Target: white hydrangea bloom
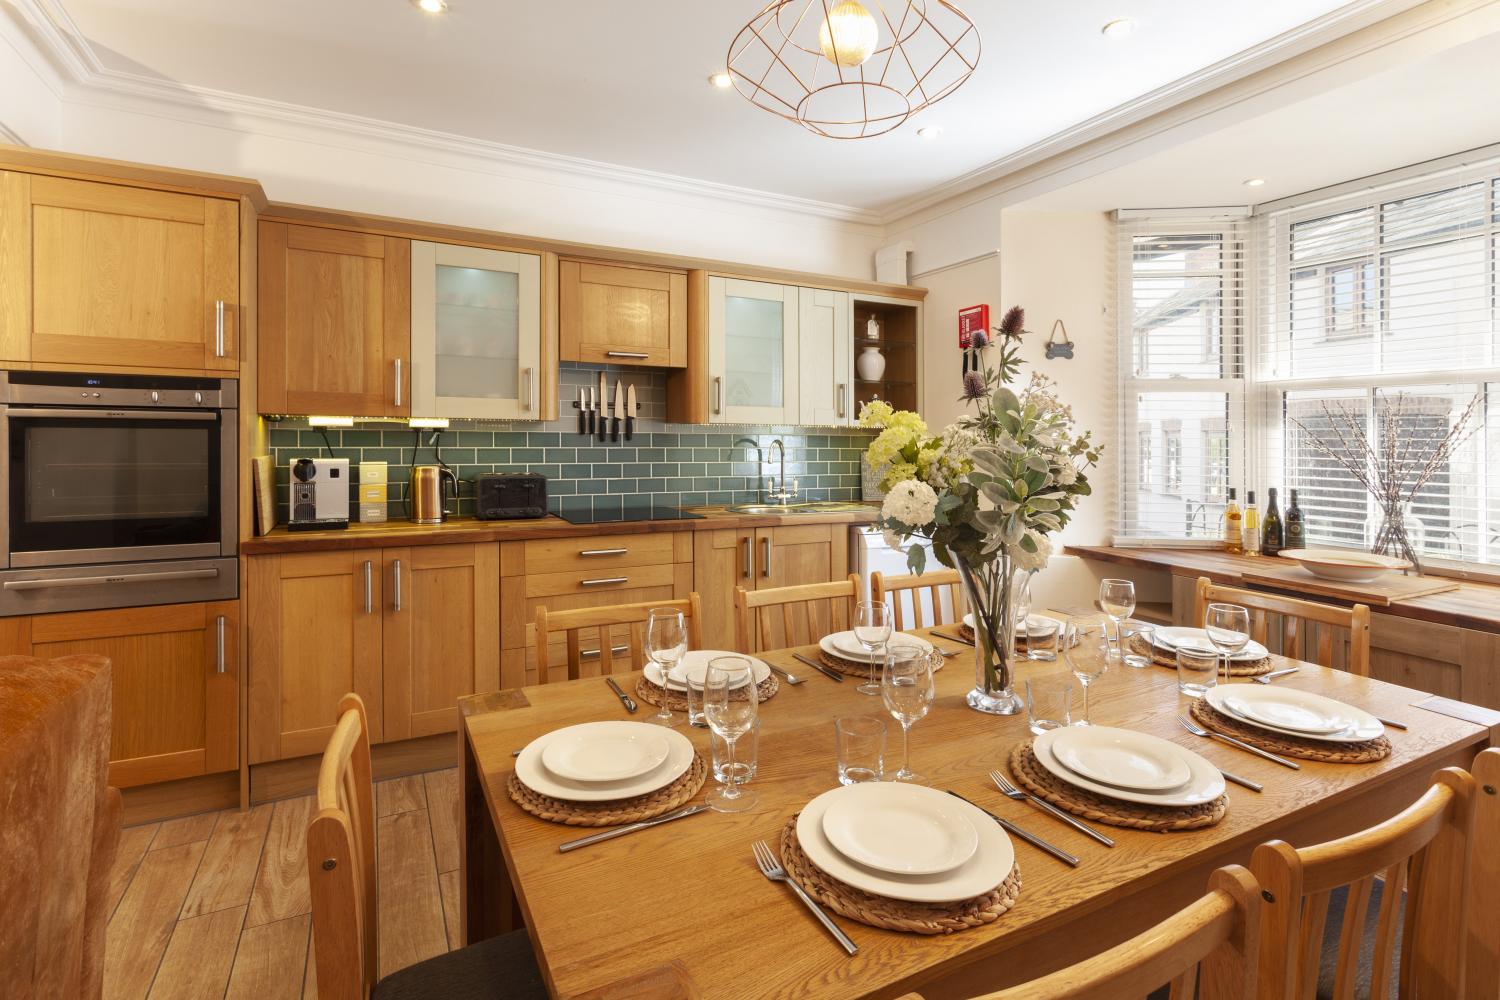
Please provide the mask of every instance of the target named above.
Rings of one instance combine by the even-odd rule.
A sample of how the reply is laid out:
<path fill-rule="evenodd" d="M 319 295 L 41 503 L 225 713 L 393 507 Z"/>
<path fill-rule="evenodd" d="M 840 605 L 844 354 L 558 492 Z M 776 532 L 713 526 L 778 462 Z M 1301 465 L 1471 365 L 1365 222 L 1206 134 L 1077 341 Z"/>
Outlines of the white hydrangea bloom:
<path fill-rule="evenodd" d="M 882 507 L 882 518 L 897 520 L 910 526 L 923 526 L 932 522 L 935 516 L 938 499 L 935 491 L 927 484 L 917 480 L 905 480 L 894 485 L 887 494 Z"/>
<path fill-rule="evenodd" d="M 1013 559 L 1015 567 L 1020 570 L 1031 571 L 1039 570 L 1046 567 L 1051 556 L 1053 547 L 1050 539 L 1046 536 L 1036 532 L 1028 532 L 1030 537 L 1036 545 L 1036 552 L 1029 552 L 1023 547 L 1018 545 L 1013 548 Z"/>
<path fill-rule="evenodd" d="M 885 543 L 890 549 L 904 550 L 904 539 L 895 532 L 888 528 L 882 529 L 882 536 Z"/>
<path fill-rule="evenodd" d="M 1056 477 L 1058 482 L 1062 485 L 1067 486 L 1073 485 L 1077 480 L 1078 476 L 1078 472 L 1075 466 L 1070 463 L 1066 463 L 1060 467 Z"/>

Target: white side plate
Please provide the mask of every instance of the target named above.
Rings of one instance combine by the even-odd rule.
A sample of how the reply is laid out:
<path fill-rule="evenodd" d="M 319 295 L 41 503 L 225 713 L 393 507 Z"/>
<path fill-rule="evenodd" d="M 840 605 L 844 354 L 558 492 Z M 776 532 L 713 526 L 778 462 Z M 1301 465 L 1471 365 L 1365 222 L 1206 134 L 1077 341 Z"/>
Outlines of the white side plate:
<path fill-rule="evenodd" d="M 554 733 L 543 751 L 543 763 L 554 775 L 580 782 L 612 782 L 637 777 L 655 769 L 666 760 L 669 750 L 663 727 L 630 721 L 606 721 L 572 726 Z"/>
<path fill-rule="evenodd" d="M 1065 766 L 1076 773 L 1099 782 L 1119 788 L 1150 792 L 1161 792 L 1179 788 L 1192 777 L 1187 763 L 1175 749 L 1165 749 L 1156 740 L 1128 730 L 1094 726 L 1061 728 L 1051 744 L 1053 755 Z"/>
<path fill-rule="evenodd" d="M 709 663 L 714 659 L 724 656 L 744 656 L 752 662 L 754 684 L 760 684 L 771 675 L 770 667 L 756 657 L 729 651 L 713 650 L 688 651 L 673 667 L 664 685 L 660 667 L 654 661 L 648 662 L 644 668 L 645 678 L 652 683 L 680 691 L 687 689 L 684 678 L 690 674 L 701 687 Z"/>
<path fill-rule="evenodd" d="M 871 659 L 880 660 L 879 653 L 872 658 L 854 636 L 853 631 L 845 631 L 826 636 L 820 640 L 819 646 L 823 651 L 840 658 L 857 662 L 867 662 Z M 892 646 L 906 644 L 929 650 L 933 647 L 925 638 L 907 633 L 894 633 L 889 641 Z"/>
<path fill-rule="evenodd" d="M 1155 645 L 1173 654 L 1179 645 L 1186 645 L 1193 648 L 1215 649 L 1204 629 L 1177 627 L 1158 627 L 1153 632 Z M 1247 644 L 1245 648 L 1231 655 L 1230 659 L 1236 661 L 1257 660 L 1270 654 L 1266 647 L 1252 639 Z"/>
<path fill-rule="evenodd" d="M 629 798 L 650 793 L 672 782 L 682 775 L 692 763 L 694 756 L 693 743 L 681 733 L 663 728 L 662 732 L 669 745 L 668 757 L 658 768 L 641 776 L 612 782 L 578 782 L 552 774 L 543 764 L 542 755 L 549 742 L 560 730 L 535 739 L 523 749 L 516 761 L 516 774 L 521 782 L 536 792 L 565 801 L 606 801 Z"/>
<path fill-rule="evenodd" d="M 1094 781 L 1072 771 L 1058 761 L 1051 750 L 1051 743 L 1063 730 L 1053 730 L 1037 736 L 1033 744 L 1033 751 L 1039 763 L 1048 771 L 1060 779 L 1081 788 L 1110 798 L 1150 805 L 1167 806 L 1190 806 L 1212 801 L 1224 793 L 1224 780 L 1219 770 L 1205 759 L 1193 752 L 1165 740 L 1140 734 L 1145 738 L 1154 740 L 1180 754 L 1190 769 L 1190 779 L 1182 787 L 1164 792 L 1140 792 L 1119 788 Z"/>
<path fill-rule="evenodd" d="M 823 832 L 832 845 L 851 860 L 882 871 L 905 875 L 928 875 L 951 871 L 970 859 L 978 845 L 978 834 L 965 813 L 963 800 L 919 786 L 883 782 L 854 785 L 851 791 L 834 799 L 823 817 Z"/>
<path fill-rule="evenodd" d="M 1307 739 L 1338 743 L 1362 742 L 1384 735 L 1384 726 L 1376 717 L 1360 709 L 1324 696 L 1288 687 L 1246 684 L 1231 684 L 1211 689 L 1205 698 L 1214 709 L 1232 717 L 1271 731 Z M 1257 703 L 1257 707 L 1271 701 L 1300 706 L 1310 713 L 1331 719 L 1340 718 L 1349 720 L 1347 726 L 1337 731 L 1318 733 L 1288 729 L 1241 715 L 1230 705 L 1230 701 L 1246 704 Z"/>

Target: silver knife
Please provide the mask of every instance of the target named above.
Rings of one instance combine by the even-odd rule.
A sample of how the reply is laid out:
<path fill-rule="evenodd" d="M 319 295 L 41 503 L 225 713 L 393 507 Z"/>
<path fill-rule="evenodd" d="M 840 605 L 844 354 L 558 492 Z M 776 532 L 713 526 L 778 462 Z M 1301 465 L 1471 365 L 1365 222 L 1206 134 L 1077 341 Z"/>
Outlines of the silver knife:
<path fill-rule="evenodd" d="M 625 429 L 624 436 L 627 441 L 632 439 L 638 416 L 638 405 L 636 388 L 632 382 L 627 389 L 627 397 L 625 420 Z"/>
<path fill-rule="evenodd" d="M 974 642 L 963 638 L 960 634 L 951 634 L 933 629 L 932 634 L 941 638 L 962 643 L 969 646 L 974 646 Z"/>
<path fill-rule="evenodd" d="M 1073 867 L 1077 867 L 1081 863 L 1079 858 L 1016 826 L 972 802 L 957 792 L 948 789 L 948 793 L 970 804 L 992 819 L 1008 832 Z"/>
<path fill-rule="evenodd" d="M 1263 786 L 1254 781 L 1220 769 L 1221 776 L 1228 781 L 1235 783 L 1255 792 L 1263 792 Z"/>
<path fill-rule="evenodd" d="M 587 430 L 587 434 L 591 439 L 595 429 L 595 414 L 594 393 L 593 386 L 587 387 L 587 413 L 588 417 Z"/>
<path fill-rule="evenodd" d="M 617 379 L 612 409 L 612 417 L 611 440 L 617 443 L 620 439 L 621 429 L 624 416 L 624 405 L 623 384 Z"/>
<path fill-rule="evenodd" d="M 585 403 L 585 389 L 579 386 L 578 393 L 578 434 L 581 436 L 587 434 L 587 409 Z"/>
<path fill-rule="evenodd" d="M 637 712 L 638 708 L 637 703 L 623 691 L 611 677 L 605 677 L 606 682 L 616 695 L 629 713 L 633 714 Z"/>
<path fill-rule="evenodd" d="M 557 847 L 561 854 L 580 848 L 700 813 L 710 807 L 701 803 L 671 812 L 655 818 L 630 824 L 562 843 Z"/>
<path fill-rule="evenodd" d="M 833 671 L 821 664 L 799 653 L 793 653 L 792 657 L 817 670 L 831 679 L 839 682 L 843 682 L 843 676 Z"/>
<path fill-rule="evenodd" d="M 607 439 L 608 428 L 604 412 L 607 398 L 607 386 L 605 373 L 601 371 L 598 377 L 598 430 L 599 440 L 603 441 Z"/>

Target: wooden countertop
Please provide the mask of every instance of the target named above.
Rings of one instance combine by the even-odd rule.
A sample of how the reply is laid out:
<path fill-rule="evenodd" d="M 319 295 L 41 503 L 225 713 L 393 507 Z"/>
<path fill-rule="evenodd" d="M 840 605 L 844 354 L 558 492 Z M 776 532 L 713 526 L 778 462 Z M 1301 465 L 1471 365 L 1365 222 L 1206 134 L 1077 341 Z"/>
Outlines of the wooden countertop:
<path fill-rule="evenodd" d="M 1217 583 L 1269 590 L 1261 584 L 1245 584 L 1244 571 L 1263 565 L 1265 558 L 1237 555 L 1214 549 L 1103 546 L 1068 546 L 1065 552 L 1085 558 L 1168 572 L 1176 576 L 1206 576 Z M 1371 608 L 1372 612 L 1416 619 L 1500 634 L 1500 586 L 1460 580 L 1457 589 L 1442 593 L 1397 599 L 1387 606 Z M 1349 603 L 1315 593 L 1298 590 L 1294 583 L 1289 583 L 1286 592 L 1327 603 Z"/>
<path fill-rule="evenodd" d="M 730 513 L 721 507 L 689 508 L 703 516 L 697 519 L 605 522 L 578 526 L 553 515 L 536 519 L 483 521 L 472 517 L 454 518 L 439 525 L 419 525 L 401 519 L 380 523 L 351 523 L 348 529 L 325 531 L 292 531 L 280 524 L 268 534 L 240 542 L 240 554 L 246 556 L 287 553 L 455 543 L 468 543 L 676 531 L 694 531 L 817 524 L 868 524 L 878 517 L 878 507 L 870 505 L 864 511 L 801 514 L 754 515 Z"/>

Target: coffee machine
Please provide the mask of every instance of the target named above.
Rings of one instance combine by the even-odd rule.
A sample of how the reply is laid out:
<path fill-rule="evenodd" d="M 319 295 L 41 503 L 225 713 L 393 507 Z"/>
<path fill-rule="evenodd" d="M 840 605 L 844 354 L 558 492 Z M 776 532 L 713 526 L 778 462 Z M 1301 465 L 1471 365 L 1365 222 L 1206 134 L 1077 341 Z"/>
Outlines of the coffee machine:
<path fill-rule="evenodd" d="M 349 523 L 349 510 L 351 483 L 349 476 L 349 460 L 345 458 L 300 458 L 290 462 L 290 477 L 289 530 L 322 530 L 347 528 Z"/>

